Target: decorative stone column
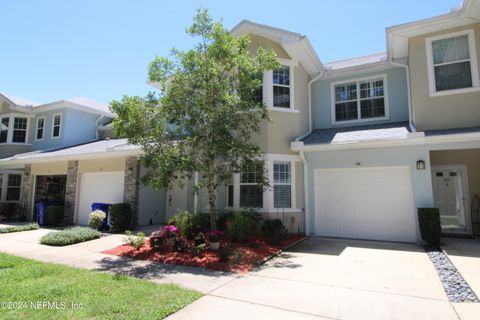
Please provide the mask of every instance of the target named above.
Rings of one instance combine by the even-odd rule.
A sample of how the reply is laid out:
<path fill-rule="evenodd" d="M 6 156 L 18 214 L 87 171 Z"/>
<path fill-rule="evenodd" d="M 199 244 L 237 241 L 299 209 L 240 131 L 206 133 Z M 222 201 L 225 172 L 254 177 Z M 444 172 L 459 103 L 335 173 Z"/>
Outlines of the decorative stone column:
<path fill-rule="evenodd" d="M 22 185 L 22 187 L 20 199 L 24 212 L 28 218 L 29 220 L 31 217 L 31 202 L 30 204 L 31 197 L 32 183 L 31 168 L 31 164 L 26 164 L 24 170 Z"/>
<path fill-rule="evenodd" d="M 132 212 L 130 226 L 133 230 L 137 226 L 138 222 L 138 208 L 139 186 L 139 178 L 140 164 L 136 156 L 126 157 L 125 163 L 124 192 L 124 202 L 130 204 Z"/>
<path fill-rule="evenodd" d="M 74 218 L 76 205 L 76 201 L 78 178 L 78 161 L 68 161 L 68 168 L 66 181 L 65 200 L 65 214 L 63 222 L 66 225 L 70 225 L 74 223 Z"/>

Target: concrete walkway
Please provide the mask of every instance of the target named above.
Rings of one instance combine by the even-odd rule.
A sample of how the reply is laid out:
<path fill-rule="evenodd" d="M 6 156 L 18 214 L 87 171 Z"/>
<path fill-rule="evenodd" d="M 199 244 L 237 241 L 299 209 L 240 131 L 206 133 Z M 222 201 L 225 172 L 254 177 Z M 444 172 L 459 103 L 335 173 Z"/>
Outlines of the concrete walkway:
<path fill-rule="evenodd" d="M 480 299 L 480 239 L 445 238 L 442 238 L 442 247 L 447 254 L 450 260 L 454 265 L 476 294 Z M 458 314 L 464 318 L 475 319 L 480 319 L 480 303 L 456 303 L 458 304 L 453 304 Z"/>
<path fill-rule="evenodd" d="M 168 318 L 172 319 L 216 318 L 220 315 L 229 319 L 384 319 L 478 319 L 480 304 L 451 304 L 448 300 L 432 264 L 422 248 L 414 245 L 365 241 L 316 238 L 310 238 L 274 259 L 256 271 L 244 276 L 186 267 L 158 264 L 102 254 L 101 251 L 121 245 L 123 235 L 112 235 L 88 242 L 65 247 L 51 247 L 38 244 L 39 237 L 50 230 L 41 229 L 32 231 L 0 235 L 0 251 L 47 262 L 53 262 L 92 270 L 122 273 L 162 283 L 173 283 L 202 292 L 205 296 Z M 472 246 L 470 255 L 464 259 L 468 247 L 459 243 L 448 242 L 446 248 L 453 262 L 471 285 L 476 287 L 478 278 L 477 260 L 472 264 L 468 258 L 478 259 L 478 247 Z M 452 255 L 456 249 L 458 256 Z"/>
<path fill-rule="evenodd" d="M 124 235 L 109 235 L 99 239 L 64 247 L 52 247 L 39 244 L 40 237 L 53 230 L 43 229 L 5 234 L 0 234 L 0 252 L 7 253 L 44 262 L 52 262 L 86 269 L 116 273 L 120 273 L 151 280 L 158 283 L 174 283 L 186 288 L 196 290 L 203 293 L 207 293 L 236 278 L 236 276 L 229 273 L 218 272 L 196 268 L 160 264 L 103 254 L 102 251 L 113 248 L 123 243 Z"/>

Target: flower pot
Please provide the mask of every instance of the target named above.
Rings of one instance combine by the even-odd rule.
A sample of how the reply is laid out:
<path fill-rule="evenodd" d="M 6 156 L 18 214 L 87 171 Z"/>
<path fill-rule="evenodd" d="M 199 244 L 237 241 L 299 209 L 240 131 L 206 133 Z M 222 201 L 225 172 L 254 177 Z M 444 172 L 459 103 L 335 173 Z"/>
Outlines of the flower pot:
<path fill-rule="evenodd" d="M 212 250 L 218 250 L 220 246 L 220 242 L 210 242 L 209 244 L 209 248 Z"/>

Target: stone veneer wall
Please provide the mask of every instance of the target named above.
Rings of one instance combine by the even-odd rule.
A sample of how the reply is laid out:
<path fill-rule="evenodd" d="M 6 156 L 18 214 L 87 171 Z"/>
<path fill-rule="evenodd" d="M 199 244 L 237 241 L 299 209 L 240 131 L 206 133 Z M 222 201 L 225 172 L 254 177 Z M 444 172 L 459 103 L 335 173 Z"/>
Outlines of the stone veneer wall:
<path fill-rule="evenodd" d="M 69 225 L 74 223 L 74 219 L 76 204 L 77 189 L 78 179 L 78 161 L 68 161 L 68 168 L 66 181 L 65 200 L 65 214 L 63 224 Z"/>
<path fill-rule="evenodd" d="M 24 207 L 27 213 L 27 216 L 29 216 L 31 205 L 30 201 L 31 199 L 32 181 L 31 168 L 31 164 L 26 164 L 24 170 L 22 185 L 22 189 L 21 193 L 20 200 Z M 35 217 L 32 218 L 35 220 Z"/>
<path fill-rule="evenodd" d="M 139 176 L 140 164 L 136 156 L 126 157 L 125 164 L 124 191 L 124 202 L 130 204 L 132 212 L 131 225 L 132 229 L 136 227 L 138 223 L 138 209 L 139 187 Z"/>

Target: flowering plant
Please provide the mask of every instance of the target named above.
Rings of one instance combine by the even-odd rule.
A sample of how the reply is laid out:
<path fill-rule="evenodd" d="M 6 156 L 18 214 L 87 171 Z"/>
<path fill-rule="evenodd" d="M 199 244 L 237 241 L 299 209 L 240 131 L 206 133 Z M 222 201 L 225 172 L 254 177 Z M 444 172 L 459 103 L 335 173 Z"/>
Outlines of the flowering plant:
<path fill-rule="evenodd" d="M 224 234 L 224 232 L 219 230 L 213 230 L 208 233 L 207 234 L 207 235 L 209 242 L 219 242 L 221 238 Z"/>
<path fill-rule="evenodd" d="M 165 225 L 167 226 L 163 226 L 160 231 L 160 237 L 164 239 L 169 239 L 178 236 L 179 232 L 178 228 L 174 225 Z"/>

